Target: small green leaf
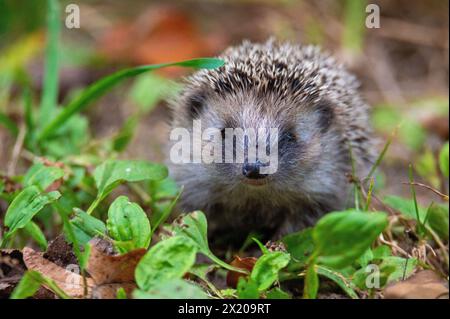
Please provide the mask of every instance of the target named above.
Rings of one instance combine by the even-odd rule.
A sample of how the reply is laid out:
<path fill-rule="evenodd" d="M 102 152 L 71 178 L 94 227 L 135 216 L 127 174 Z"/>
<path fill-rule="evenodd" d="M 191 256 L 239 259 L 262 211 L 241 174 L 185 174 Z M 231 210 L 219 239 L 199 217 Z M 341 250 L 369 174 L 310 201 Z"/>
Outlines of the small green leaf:
<path fill-rule="evenodd" d="M 164 77 L 160 76 L 155 73 L 150 73 L 146 74 L 143 74 L 137 77 L 132 86 L 130 90 L 130 100 L 134 102 L 139 108 L 143 112 L 148 112 L 152 110 L 157 104 L 160 100 L 165 99 L 170 96 L 171 92 L 177 91 L 177 84 L 171 81 Z"/>
<path fill-rule="evenodd" d="M 249 277 L 248 282 L 244 277 L 240 277 L 238 282 L 237 289 L 237 294 L 239 299 L 259 299 L 259 296 L 258 285 L 255 281 L 250 278 Z"/>
<path fill-rule="evenodd" d="M 113 150 L 117 152 L 121 152 L 124 151 L 132 139 L 137 126 L 138 125 L 139 117 L 138 115 L 131 115 L 125 122 L 122 127 L 114 138 L 113 137 L 112 144 Z"/>
<path fill-rule="evenodd" d="M 273 288 L 266 293 L 266 298 L 269 299 L 292 299 L 292 298 L 289 293 L 288 293 L 284 291 L 279 288 Z"/>
<path fill-rule="evenodd" d="M 133 294 L 134 298 L 139 299 L 206 299 L 207 297 L 206 293 L 200 288 L 194 284 L 181 279 L 176 278 L 166 281 L 162 282 L 158 282 L 149 290 L 147 291 L 136 289 Z"/>
<path fill-rule="evenodd" d="M 386 196 L 384 199 L 384 203 L 385 203 L 389 206 L 399 211 L 403 215 L 408 218 L 417 220 L 417 216 L 416 214 L 414 201 L 412 200 L 405 199 L 397 196 Z M 422 207 L 418 206 L 419 217 L 422 222 L 425 220 L 426 214 L 426 210 Z"/>
<path fill-rule="evenodd" d="M 53 166 L 47 166 L 41 163 L 36 163 L 28 170 L 24 177 L 23 182 L 24 186 L 30 186 L 34 185 L 38 186 L 41 190 L 45 190 L 53 183 L 64 176 L 64 171 L 60 168 Z"/>
<path fill-rule="evenodd" d="M 316 299 L 319 288 L 319 278 L 316 269 L 316 265 L 313 263 L 308 266 L 306 273 L 304 289 L 303 297 L 306 299 Z"/>
<path fill-rule="evenodd" d="M 10 297 L 10 299 L 25 299 L 31 297 L 37 292 L 41 285 L 40 281 L 35 280 L 31 272 L 29 271 L 24 274 L 24 275 L 12 293 Z"/>
<path fill-rule="evenodd" d="M 435 204 L 433 203 L 429 208 L 427 214 L 427 221 L 429 226 L 444 240 L 449 240 L 449 207 L 447 206 Z"/>
<path fill-rule="evenodd" d="M 372 250 L 373 256 L 372 260 L 375 260 L 382 259 L 385 257 L 391 256 L 392 254 L 391 249 L 389 246 L 385 245 L 381 245 Z"/>
<path fill-rule="evenodd" d="M 98 192 L 97 198 L 86 213 L 91 214 L 100 201 L 104 198 L 116 187 L 123 182 L 136 182 L 148 180 L 161 180 L 167 177 L 167 169 L 164 165 L 151 163 L 147 161 L 133 160 L 108 160 L 96 168 L 94 172 L 94 177 Z"/>
<path fill-rule="evenodd" d="M 368 265 L 371 260 L 372 262 L 373 257 L 373 253 L 371 249 L 369 248 L 357 259 L 357 263 L 362 267 L 364 267 Z"/>
<path fill-rule="evenodd" d="M 117 289 L 116 295 L 116 299 L 127 299 L 127 295 L 125 289 L 123 287 L 119 287 L 121 288 Z"/>
<path fill-rule="evenodd" d="M 150 243 L 151 229 L 150 223 L 145 212 L 143 210 L 138 204 L 130 202 L 126 196 L 120 196 L 112 203 L 108 211 L 107 229 L 110 235 L 115 241 L 122 242 L 131 242 L 131 246 L 125 248 L 118 245 L 115 246 L 121 254 L 139 248 L 148 248 Z"/>
<path fill-rule="evenodd" d="M 268 289 L 278 278 L 278 273 L 282 268 L 286 267 L 290 260 L 290 255 L 286 253 L 279 251 L 274 252 L 269 252 L 263 255 L 257 260 L 250 276 L 254 282 L 258 285 L 258 289 L 261 291 Z"/>
<path fill-rule="evenodd" d="M 282 240 L 285 245 L 287 250 L 290 254 L 293 259 L 298 262 L 302 265 L 306 264 L 309 257 L 312 253 L 314 249 L 314 242 L 312 236 L 313 228 L 308 228 L 301 231 L 287 235 Z"/>
<path fill-rule="evenodd" d="M 443 175 L 448 178 L 449 176 L 449 143 L 447 140 L 447 142 L 442 148 L 439 155 L 439 161 L 440 169 Z"/>
<path fill-rule="evenodd" d="M 394 256 L 388 256 L 390 257 L 385 257 L 380 265 L 380 269 L 383 269 L 385 267 L 393 267 L 396 269 L 391 272 L 387 279 L 386 284 L 397 281 L 406 279 L 411 276 L 415 269 L 418 263 L 418 260 L 414 258 L 408 258 L 410 259 Z"/>
<path fill-rule="evenodd" d="M 12 299 L 23 299 L 28 298 L 34 295 L 37 291 L 41 285 L 47 287 L 55 293 L 59 297 L 62 299 L 69 299 L 70 297 L 52 280 L 46 277 L 35 271 L 27 271 L 24 275 L 21 280 L 12 293 L 10 297 Z"/>
<path fill-rule="evenodd" d="M 316 268 L 318 274 L 327 278 L 335 282 L 349 297 L 353 299 L 357 299 L 359 298 L 354 289 L 355 288 L 352 282 L 342 274 L 336 271 L 323 266 L 322 266 L 317 265 Z"/>
<path fill-rule="evenodd" d="M 211 251 L 209 247 L 207 236 L 207 221 L 205 216 L 203 212 L 199 211 L 196 211 L 187 215 L 186 215 L 181 219 L 179 224 L 175 226 L 174 232 L 179 236 L 181 236 L 191 240 L 197 247 L 198 251 L 203 254 L 209 258 L 214 262 L 220 266 L 226 269 L 242 273 L 243 270 L 232 266 L 224 262 L 215 256 Z"/>
<path fill-rule="evenodd" d="M 182 237 L 176 236 L 160 242 L 155 245 L 146 253 L 137 266 L 135 273 L 136 283 L 143 291 L 148 291 L 157 286 L 172 279 L 181 278 L 194 264 L 197 251 L 196 247 L 189 241 Z"/>
<path fill-rule="evenodd" d="M 14 199 L 7 210 L 5 218 L 5 224 L 9 229 L 7 234 L 5 237 L 9 236 L 17 230 L 26 226 L 39 211 L 48 204 L 53 202 L 60 197 L 60 193 L 56 191 L 48 193 L 42 193 L 37 186 L 29 186 L 21 191 Z"/>
<path fill-rule="evenodd" d="M 77 208 L 74 208 L 75 216 L 69 221 L 73 227 L 74 234 L 77 240 L 80 245 L 84 245 L 90 241 L 93 237 L 98 236 L 103 237 L 106 233 L 106 227 L 104 223 L 100 220 L 94 217 L 89 215 L 83 211 Z"/>
<path fill-rule="evenodd" d="M 32 237 L 43 251 L 47 251 L 47 246 L 48 244 L 44 234 L 43 233 L 37 224 L 32 221 L 31 221 L 24 226 L 24 230 L 28 235 Z"/>
<path fill-rule="evenodd" d="M 385 228 L 388 222 L 386 214 L 378 212 L 364 212 L 352 210 L 341 212 L 336 212 L 330 213 L 321 218 L 315 227 L 313 233 L 313 237 L 316 246 L 314 254 L 318 256 L 318 263 L 334 268 L 339 269 L 351 264 L 367 250 L 372 243 Z"/>
<path fill-rule="evenodd" d="M 177 196 L 180 192 L 180 188 L 172 178 L 168 177 L 162 180 L 153 180 L 148 182 L 149 192 L 151 196 L 152 200 L 157 201 L 165 199 L 170 199 Z"/>

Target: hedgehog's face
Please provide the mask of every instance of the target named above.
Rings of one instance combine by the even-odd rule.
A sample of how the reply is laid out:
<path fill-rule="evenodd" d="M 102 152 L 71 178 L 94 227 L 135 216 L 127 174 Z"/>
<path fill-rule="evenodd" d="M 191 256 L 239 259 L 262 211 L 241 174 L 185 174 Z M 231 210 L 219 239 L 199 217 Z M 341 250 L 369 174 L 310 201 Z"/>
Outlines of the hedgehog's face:
<path fill-rule="evenodd" d="M 202 169 L 199 178 L 207 178 L 218 186 L 231 189 L 254 190 L 296 191 L 301 187 L 302 180 L 314 177 L 311 173 L 325 161 L 334 160 L 327 157 L 335 146 L 330 132 L 333 126 L 333 112 L 329 103 L 322 100 L 318 101 L 300 102 L 280 98 L 275 95 L 264 95 L 245 92 L 223 95 L 206 90 L 199 90 L 184 97 L 176 109 L 174 127 L 184 127 L 194 135 L 193 123 L 201 128 L 203 133 L 202 146 L 202 155 L 215 153 L 206 162 L 203 157 L 201 163 L 185 163 L 188 172 L 192 168 L 191 174 L 199 173 L 199 165 Z M 194 156 L 195 147 L 191 147 L 191 160 Z M 326 135 L 330 143 L 324 143 Z"/>

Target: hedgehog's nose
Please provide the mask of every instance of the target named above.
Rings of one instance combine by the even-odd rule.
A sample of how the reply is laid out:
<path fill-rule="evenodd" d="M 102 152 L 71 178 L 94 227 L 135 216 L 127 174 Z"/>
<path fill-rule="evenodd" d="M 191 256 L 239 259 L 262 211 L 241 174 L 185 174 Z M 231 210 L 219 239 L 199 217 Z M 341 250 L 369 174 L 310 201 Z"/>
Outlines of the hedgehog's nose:
<path fill-rule="evenodd" d="M 266 174 L 260 174 L 260 170 L 261 164 L 258 160 L 257 162 L 253 163 L 244 162 L 242 172 L 244 176 L 250 179 L 261 179 L 266 177 L 268 175 Z"/>

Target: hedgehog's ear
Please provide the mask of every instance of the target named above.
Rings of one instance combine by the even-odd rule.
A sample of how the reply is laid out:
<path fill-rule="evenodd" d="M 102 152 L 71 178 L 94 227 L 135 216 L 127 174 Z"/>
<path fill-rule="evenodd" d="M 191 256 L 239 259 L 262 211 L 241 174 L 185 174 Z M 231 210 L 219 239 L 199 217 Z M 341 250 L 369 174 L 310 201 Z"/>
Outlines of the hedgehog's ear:
<path fill-rule="evenodd" d="M 194 119 L 198 117 L 204 109 L 206 101 L 206 98 L 204 94 L 200 92 L 197 92 L 187 97 L 186 102 L 186 110 L 190 118 Z"/>
<path fill-rule="evenodd" d="M 327 132 L 331 125 L 332 125 L 334 118 L 334 112 L 332 104 L 329 101 L 325 100 L 320 100 L 314 107 L 315 111 L 318 115 L 318 124 L 321 132 L 323 133 Z"/>

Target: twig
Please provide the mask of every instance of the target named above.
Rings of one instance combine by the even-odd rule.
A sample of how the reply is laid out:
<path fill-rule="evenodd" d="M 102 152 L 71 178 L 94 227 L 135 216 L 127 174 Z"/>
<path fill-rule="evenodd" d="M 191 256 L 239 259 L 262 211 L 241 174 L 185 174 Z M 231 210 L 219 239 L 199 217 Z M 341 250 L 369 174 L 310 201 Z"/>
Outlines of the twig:
<path fill-rule="evenodd" d="M 412 256 L 406 252 L 406 251 L 401 248 L 396 244 L 394 242 L 390 242 L 384 239 L 383 234 L 380 234 L 379 238 L 380 242 L 389 246 L 401 253 L 403 255 L 407 257 L 407 258 L 411 258 Z"/>
<path fill-rule="evenodd" d="M 16 168 L 18 160 L 19 157 L 23 147 L 25 137 L 26 129 L 24 123 L 21 123 L 19 129 L 18 137 L 17 138 L 15 143 L 10 161 L 8 165 L 8 171 L 7 169 L 8 176 L 13 176 L 15 173 Z"/>
<path fill-rule="evenodd" d="M 449 196 L 439 191 L 428 185 L 422 183 L 416 182 L 402 182 L 402 184 L 409 185 L 419 186 L 427 189 L 433 192 L 442 198 L 443 200 L 448 201 L 449 201 Z"/>

